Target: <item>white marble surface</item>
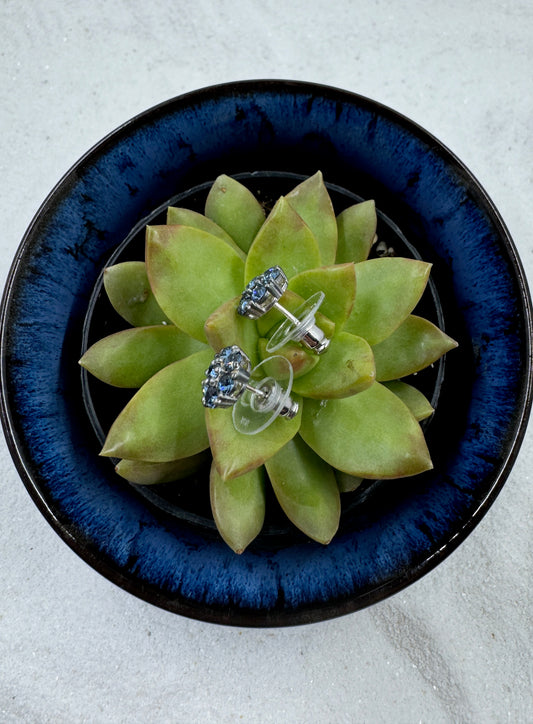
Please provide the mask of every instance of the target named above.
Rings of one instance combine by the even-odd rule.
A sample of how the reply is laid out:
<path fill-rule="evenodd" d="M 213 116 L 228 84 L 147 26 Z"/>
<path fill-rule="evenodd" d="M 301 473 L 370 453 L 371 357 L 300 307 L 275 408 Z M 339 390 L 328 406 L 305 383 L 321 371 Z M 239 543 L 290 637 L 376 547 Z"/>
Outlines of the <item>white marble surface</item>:
<path fill-rule="evenodd" d="M 532 681 L 532 489 L 533 438 L 530 430 L 506 486 L 485 518 L 455 553 L 422 580 L 377 606 L 333 621 L 298 628 L 261 630 L 225 628 L 177 617 L 135 599 L 97 574 L 65 545 L 41 517 L 18 478 L 2 437 L 0 460 L 0 722 L 72 723 L 79 722 L 279 723 L 422 722 L 533 722 Z M 443 141 L 468 165 L 490 194 L 510 229 L 531 280 L 533 276 L 531 201 L 533 157 L 533 7 L 529 1 L 464 0 L 290 1 L 167 0 L 66 1 L 3 0 L 0 4 L 0 187 L 0 276 L 2 284 L 25 228 L 52 186 L 81 154 L 124 120 L 162 100 L 211 83 L 248 78 L 293 78 L 330 84 L 367 95 L 411 117 Z"/>

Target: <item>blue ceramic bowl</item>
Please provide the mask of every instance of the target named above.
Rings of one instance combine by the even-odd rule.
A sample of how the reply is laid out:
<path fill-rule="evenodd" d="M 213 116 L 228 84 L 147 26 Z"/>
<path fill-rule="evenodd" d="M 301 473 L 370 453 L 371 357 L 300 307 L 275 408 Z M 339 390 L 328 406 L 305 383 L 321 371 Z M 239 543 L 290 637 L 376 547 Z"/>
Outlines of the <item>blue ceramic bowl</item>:
<path fill-rule="evenodd" d="M 531 304 L 525 279 L 514 245 L 490 199 L 462 163 L 431 135 L 404 117 L 368 99 L 333 88 L 289 81 L 247 81 L 208 88 L 170 100 L 132 119 L 95 146 L 66 174 L 38 211 L 17 252 L 4 293 L 1 313 L 2 419 L 11 453 L 29 493 L 50 524 L 85 561 L 122 588 L 169 611 L 207 621 L 244 626 L 278 626 L 313 622 L 351 612 L 381 600 L 419 578 L 455 549 L 484 515 L 502 487 L 518 452 L 531 406 Z M 274 520 L 242 556 L 235 555 L 219 538 L 205 509 L 206 480 L 200 477 L 174 495 L 156 494 L 150 499 L 115 475 L 108 460 L 98 457 L 98 419 L 105 418 L 105 405 L 95 414 L 77 363 L 88 332 L 95 324 L 99 275 L 109 260 L 128 249 L 138 231 L 174 198 L 197 200 L 218 174 L 239 175 L 257 184 L 272 183 L 281 194 L 290 179 L 313 174 L 320 168 L 341 206 L 354 198 L 375 198 L 384 231 L 433 264 L 433 303 L 439 320 L 461 345 L 439 369 L 433 390 L 440 393 L 437 410 L 426 434 L 436 469 L 408 480 L 371 482 L 346 498 L 340 531 L 328 547 L 313 543 Z"/>

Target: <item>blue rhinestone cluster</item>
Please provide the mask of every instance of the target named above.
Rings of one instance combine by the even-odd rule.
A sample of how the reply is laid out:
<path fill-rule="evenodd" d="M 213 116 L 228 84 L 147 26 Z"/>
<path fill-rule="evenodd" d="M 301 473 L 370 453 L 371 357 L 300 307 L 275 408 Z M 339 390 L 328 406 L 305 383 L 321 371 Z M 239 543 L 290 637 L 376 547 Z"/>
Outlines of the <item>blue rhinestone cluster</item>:
<path fill-rule="evenodd" d="M 233 345 L 224 348 L 217 353 L 206 371 L 206 376 L 202 383 L 203 394 L 202 399 L 203 405 L 208 408 L 227 407 L 234 403 L 242 391 L 244 382 L 249 376 L 251 365 L 249 358 L 238 346 Z"/>
<path fill-rule="evenodd" d="M 250 281 L 241 295 L 241 299 L 237 308 L 237 312 L 242 316 L 250 316 L 254 318 L 268 311 L 279 298 L 285 290 L 287 286 L 287 278 L 282 270 L 279 266 L 275 266 L 268 269 L 263 273 L 255 277 Z"/>

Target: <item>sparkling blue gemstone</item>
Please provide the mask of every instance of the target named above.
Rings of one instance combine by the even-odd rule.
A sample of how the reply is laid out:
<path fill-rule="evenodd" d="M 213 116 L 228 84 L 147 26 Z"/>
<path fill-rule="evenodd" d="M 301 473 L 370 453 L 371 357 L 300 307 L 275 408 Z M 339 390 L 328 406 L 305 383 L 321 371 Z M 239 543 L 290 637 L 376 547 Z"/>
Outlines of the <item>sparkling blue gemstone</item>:
<path fill-rule="evenodd" d="M 234 369 L 242 364 L 244 360 L 242 353 L 237 349 L 232 346 L 222 349 L 217 356 L 224 368 Z"/>
<path fill-rule="evenodd" d="M 264 272 L 263 276 L 266 282 L 275 282 L 281 279 L 281 272 L 279 268 L 275 267 L 271 267 Z"/>
<path fill-rule="evenodd" d="M 264 298 L 266 296 L 267 292 L 266 288 L 262 286 L 256 286 L 256 287 L 252 292 L 252 299 L 256 302 L 261 302 Z"/>
<path fill-rule="evenodd" d="M 232 346 L 229 346 L 224 348 L 218 353 L 217 358 L 219 358 L 221 362 L 226 362 L 229 356 L 233 353 L 233 349 Z"/>
<path fill-rule="evenodd" d="M 241 315 L 243 315 L 247 314 L 249 307 L 249 300 L 244 298 L 242 298 L 237 308 L 237 312 Z"/>
<path fill-rule="evenodd" d="M 213 408 L 217 407 L 217 390 L 215 387 L 208 385 L 204 385 L 203 390 L 204 395 L 203 404 L 208 407 Z"/>
<path fill-rule="evenodd" d="M 229 374 L 225 374 L 220 377 L 218 384 L 218 389 L 220 394 L 227 395 L 231 395 L 235 388 L 235 382 Z"/>

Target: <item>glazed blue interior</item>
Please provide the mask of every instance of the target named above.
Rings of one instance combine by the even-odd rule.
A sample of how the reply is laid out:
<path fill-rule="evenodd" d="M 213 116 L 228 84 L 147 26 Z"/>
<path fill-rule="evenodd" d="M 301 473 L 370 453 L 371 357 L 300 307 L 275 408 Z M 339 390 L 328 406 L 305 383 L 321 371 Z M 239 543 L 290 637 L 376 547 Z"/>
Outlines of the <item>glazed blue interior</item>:
<path fill-rule="evenodd" d="M 457 546 L 484 514 L 506 478 L 521 441 L 530 408 L 530 353 L 531 321 L 529 295 L 513 244 L 485 192 L 456 158 L 425 131 L 390 110 L 362 97 L 312 84 L 265 80 L 217 86 L 174 99 L 133 119 L 92 149 L 62 180 L 43 205 L 22 242 L 6 288 L 2 313 L 3 413 L 6 436 L 26 486 L 49 521 L 82 558 L 123 588 L 166 609 L 205 620 L 242 625 L 283 625 L 315 621 L 352 611 L 381 599 L 417 579 Z M 412 479 L 376 483 L 347 516 L 338 535 L 326 548 L 297 536 L 283 547 L 261 537 L 238 557 L 210 529 L 188 524 L 155 508 L 113 472 L 108 461 L 98 457 L 99 446 L 81 399 L 79 360 L 83 322 L 92 290 L 108 258 L 139 221 L 180 192 L 224 174 L 270 170 L 312 174 L 319 168 L 327 181 L 375 202 L 434 266 L 432 275 L 442 297 L 447 332 L 459 340 L 460 349 L 448 356 L 442 399 L 427 435 L 436 470 Z"/>

